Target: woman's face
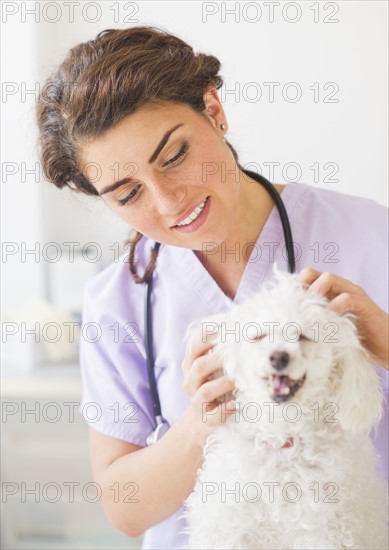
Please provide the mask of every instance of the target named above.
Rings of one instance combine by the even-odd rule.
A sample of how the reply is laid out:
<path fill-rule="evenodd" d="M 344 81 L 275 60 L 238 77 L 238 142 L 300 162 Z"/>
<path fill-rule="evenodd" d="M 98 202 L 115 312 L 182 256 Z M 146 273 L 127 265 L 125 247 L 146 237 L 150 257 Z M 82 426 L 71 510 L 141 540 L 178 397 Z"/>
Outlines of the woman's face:
<path fill-rule="evenodd" d="M 169 102 L 161 102 L 145 105 L 97 139 L 83 146 L 81 150 L 81 168 L 110 208 L 132 227 L 151 239 L 159 242 L 200 251 L 205 242 L 219 243 L 225 240 L 232 230 L 239 200 L 240 172 L 230 149 L 223 138 L 225 131 L 220 129 L 220 124 L 226 121 L 217 94 L 210 97 L 206 105 L 213 110 L 199 114 L 187 105 Z M 178 223 L 184 224 L 177 228 Z"/>

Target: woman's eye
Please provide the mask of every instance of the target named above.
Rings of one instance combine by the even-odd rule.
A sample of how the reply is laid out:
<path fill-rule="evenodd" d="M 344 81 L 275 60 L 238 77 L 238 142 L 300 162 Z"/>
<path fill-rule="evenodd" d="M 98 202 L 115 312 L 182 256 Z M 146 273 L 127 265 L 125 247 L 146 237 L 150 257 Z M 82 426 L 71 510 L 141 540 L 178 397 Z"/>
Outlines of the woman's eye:
<path fill-rule="evenodd" d="M 178 160 L 185 156 L 187 152 L 189 147 L 187 142 L 185 142 L 182 146 L 180 150 L 175 157 L 166 162 L 163 166 L 174 164 L 176 164 Z M 138 193 L 137 192 L 139 186 L 135 188 L 134 188 L 129 195 L 122 199 L 118 199 L 117 203 L 121 206 L 123 206 L 129 202 L 133 201 L 136 197 Z"/>
<path fill-rule="evenodd" d="M 174 164 L 187 153 L 188 149 L 188 144 L 186 141 L 182 146 L 180 150 L 175 157 L 174 157 L 165 163 L 164 164 L 163 166 L 165 167 L 167 165 Z"/>
<path fill-rule="evenodd" d="M 118 199 L 118 203 L 122 206 L 123 206 L 128 202 L 132 201 L 136 197 L 139 186 L 138 186 L 134 188 L 129 195 L 122 199 Z"/>

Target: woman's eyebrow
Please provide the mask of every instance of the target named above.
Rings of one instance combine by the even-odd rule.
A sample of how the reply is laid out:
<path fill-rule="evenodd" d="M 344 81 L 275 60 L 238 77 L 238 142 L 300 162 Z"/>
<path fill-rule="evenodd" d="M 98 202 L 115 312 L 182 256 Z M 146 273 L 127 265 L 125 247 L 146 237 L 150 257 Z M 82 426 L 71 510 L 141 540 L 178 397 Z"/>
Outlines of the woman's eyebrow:
<path fill-rule="evenodd" d="M 173 127 L 165 133 L 163 137 L 158 145 L 156 149 L 148 161 L 149 164 L 153 163 L 156 159 L 163 148 L 166 144 L 169 139 L 171 134 L 177 129 L 182 126 L 183 126 L 183 122 Z"/>
<path fill-rule="evenodd" d="M 154 152 L 149 159 L 147 163 L 151 164 L 155 161 L 161 151 L 164 147 L 168 141 L 172 133 L 177 129 L 183 125 L 183 123 L 180 123 L 168 130 L 164 135 Z M 121 186 L 134 180 L 134 178 L 127 177 L 103 188 L 99 194 L 100 196 L 107 193 L 111 192 L 115 190 Z"/>

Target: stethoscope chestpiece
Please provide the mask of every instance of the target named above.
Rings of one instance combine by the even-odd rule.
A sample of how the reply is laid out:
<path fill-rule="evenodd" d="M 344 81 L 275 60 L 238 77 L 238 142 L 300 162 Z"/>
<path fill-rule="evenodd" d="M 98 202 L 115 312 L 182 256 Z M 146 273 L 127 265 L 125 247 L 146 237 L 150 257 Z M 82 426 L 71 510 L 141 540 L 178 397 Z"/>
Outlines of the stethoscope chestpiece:
<path fill-rule="evenodd" d="M 157 441 L 167 432 L 170 427 L 169 423 L 165 420 L 158 416 L 157 420 L 158 424 L 155 430 L 154 430 L 147 436 L 146 441 L 146 445 L 149 446 L 153 444 Z"/>

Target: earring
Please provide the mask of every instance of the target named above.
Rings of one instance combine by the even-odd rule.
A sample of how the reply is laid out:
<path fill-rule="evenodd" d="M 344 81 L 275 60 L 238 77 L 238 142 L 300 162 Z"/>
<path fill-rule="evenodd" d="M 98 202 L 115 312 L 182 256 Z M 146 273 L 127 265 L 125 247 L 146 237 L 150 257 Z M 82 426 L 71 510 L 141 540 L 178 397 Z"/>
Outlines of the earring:
<path fill-rule="evenodd" d="M 212 110 L 209 106 L 207 110 L 210 112 L 212 111 Z"/>
<path fill-rule="evenodd" d="M 223 131 L 226 127 L 226 126 L 223 122 L 220 126 L 220 127 Z"/>

